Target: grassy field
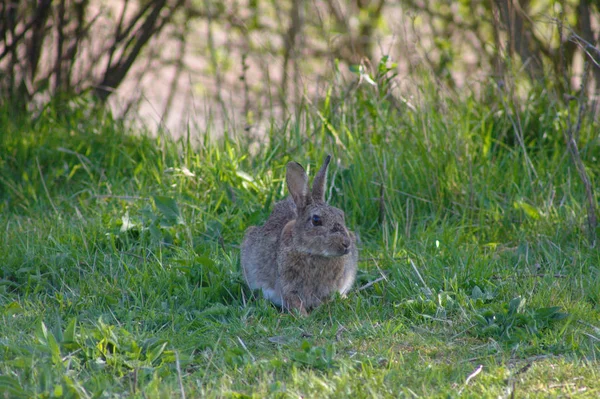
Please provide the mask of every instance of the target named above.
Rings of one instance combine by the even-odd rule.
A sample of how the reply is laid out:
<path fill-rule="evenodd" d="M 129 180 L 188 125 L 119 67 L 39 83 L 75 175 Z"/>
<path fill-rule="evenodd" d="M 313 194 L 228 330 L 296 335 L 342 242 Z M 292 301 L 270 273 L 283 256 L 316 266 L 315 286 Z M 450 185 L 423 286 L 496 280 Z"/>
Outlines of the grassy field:
<path fill-rule="evenodd" d="M 295 397 L 599 397 L 600 391 L 600 252 L 588 242 L 584 188 L 565 149 L 563 134 L 569 115 L 541 89 L 518 106 L 499 93 L 495 102 L 439 97 L 434 86 L 425 86 L 412 108 L 394 105 L 383 95 L 361 89 L 344 97 L 336 88 L 319 104 L 304 106 L 293 120 L 272 123 L 267 144 L 257 144 L 240 132 L 229 132 L 219 142 L 206 137 L 174 140 L 165 135 L 153 138 L 131 129 L 83 101 L 52 104 L 38 116 L 14 114 L 6 107 L 0 110 L 0 397 L 28 397 Z M 304 318 L 280 311 L 245 287 L 239 264 L 239 245 L 246 227 L 264 222 L 274 202 L 284 197 L 285 162 L 293 159 L 314 170 L 327 152 L 333 154 L 327 199 L 346 211 L 347 223 L 361 237 L 359 273 L 355 288 L 347 298 L 335 298 Z M 578 139 L 583 160 L 593 181 L 600 175 L 600 126 L 585 119 Z M 518 144 L 517 133 L 523 134 L 524 146 Z"/>

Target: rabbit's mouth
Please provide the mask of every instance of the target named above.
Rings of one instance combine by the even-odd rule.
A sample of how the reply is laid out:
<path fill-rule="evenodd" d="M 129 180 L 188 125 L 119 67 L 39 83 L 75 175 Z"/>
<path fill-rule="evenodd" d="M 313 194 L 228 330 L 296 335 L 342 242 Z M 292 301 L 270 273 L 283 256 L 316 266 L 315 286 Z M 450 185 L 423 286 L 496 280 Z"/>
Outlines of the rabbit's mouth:
<path fill-rule="evenodd" d="M 321 256 L 332 258 L 341 257 L 349 254 L 350 252 L 350 248 L 332 248 L 328 250 Z"/>

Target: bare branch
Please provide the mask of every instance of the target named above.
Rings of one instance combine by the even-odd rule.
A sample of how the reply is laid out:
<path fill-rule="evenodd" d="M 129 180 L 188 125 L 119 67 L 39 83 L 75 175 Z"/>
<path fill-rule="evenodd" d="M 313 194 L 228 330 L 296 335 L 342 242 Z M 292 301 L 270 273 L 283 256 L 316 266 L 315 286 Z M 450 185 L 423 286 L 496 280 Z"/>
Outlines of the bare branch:
<path fill-rule="evenodd" d="M 65 39 L 64 35 L 65 19 L 65 0 L 61 0 L 58 9 L 58 21 L 56 26 L 57 32 L 57 45 L 54 72 L 55 77 L 54 86 L 55 92 L 62 86 L 62 73 L 63 69 L 62 65 L 63 55 L 63 48 Z"/>
<path fill-rule="evenodd" d="M 135 32 L 124 46 L 123 51 L 118 61 L 107 67 L 102 81 L 96 88 L 95 92 L 99 99 L 104 101 L 110 94 L 122 81 L 145 45 L 146 45 L 152 36 L 160 32 L 165 25 L 173 16 L 176 11 L 182 4 L 184 0 L 180 0 L 167 11 L 161 19 L 166 3 L 166 0 L 159 0 L 152 3 L 153 9 L 146 18 L 140 28 Z M 130 46 L 131 50 L 127 51 Z"/>
<path fill-rule="evenodd" d="M 584 116 L 586 102 L 584 97 L 585 93 L 585 88 L 587 84 L 587 79 L 590 73 L 589 69 L 590 63 L 586 61 L 580 89 L 579 102 L 579 108 L 576 122 L 574 126 L 569 113 L 568 127 L 564 132 L 565 139 L 567 143 L 567 147 L 580 178 L 583 182 L 587 201 L 588 212 L 587 217 L 590 242 L 590 247 L 595 247 L 596 241 L 596 229 L 598 225 L 595 198 L 593 188 L 580 154 L 577 143 L 577 139 L 581 127 L 581 123 Z"/>

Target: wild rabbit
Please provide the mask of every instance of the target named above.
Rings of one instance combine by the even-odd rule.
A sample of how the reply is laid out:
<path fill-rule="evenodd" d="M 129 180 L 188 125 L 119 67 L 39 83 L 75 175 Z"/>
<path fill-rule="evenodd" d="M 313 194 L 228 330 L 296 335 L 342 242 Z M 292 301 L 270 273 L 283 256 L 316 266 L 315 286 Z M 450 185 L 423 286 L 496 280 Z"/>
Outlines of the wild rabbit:
<path fill-rule="evenodd" d="M 305 316 L 308 310 L 319 305 L 333 293 L 338 292 L 343 295 L 348 292 L 354 282 L 357 270 L 358 252 L 354 233 L 345 227 L 344 214 L 340 209 L 328 205 L 325 201 L 326 172 L 332 156 L 328 155 L 314 179 L 312 189 L 309 190 L 308 177 L 303 167 L 295 162 L 288 162 L 287 167 L 286 178 L 288 190 L 291 196 L 276 204 L 271 215 L 262 227 L 251 226 L 247 229 L 241 248 L 241 262 L 248 285 L 251 289 L 262 289 L 263 295 L 277 305 L 287 309 L 296 309 Z"/>

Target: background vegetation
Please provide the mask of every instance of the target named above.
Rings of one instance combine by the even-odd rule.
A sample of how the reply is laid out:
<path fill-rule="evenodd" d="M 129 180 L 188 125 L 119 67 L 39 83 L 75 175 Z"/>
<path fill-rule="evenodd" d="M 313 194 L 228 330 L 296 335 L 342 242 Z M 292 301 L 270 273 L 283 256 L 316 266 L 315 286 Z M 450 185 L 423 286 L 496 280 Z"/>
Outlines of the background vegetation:
<path fill-rule="evenodd" d="M 6 69 L 0 113 L 0 391 L 4 397 L 516 397 L 577 396 L 595 398 L 600 392 L 600 258 L 596 241 L 600 142 L 596 103 L 597 45 L 583 31 L 587 14 L 593 26 L 598 9 L 586 3 L 477 3 L 469 9 L 463 3 L 400 3 L 404 10 L 419 10 L 412 22 L 437 38 L 421 63 L 406 73 L 404 60 L 366 45 L 364 53 L 352 50 L 385 27 L 385 18 L 393 15 L 394 2 L 354 3 L 253 2 L 246 5 L 178 2 L 128 2 L 131 14 L 113 14 L 123 34 L 110 63 L 96 59 L 93 66 L 122 65 L 138 44 L 137 62 L 151 56 L 153 40 L 187 25 L 180 22 L 202 20 L 214 29 L 234 16 L 272 38 L 298 13 L 302 30 L 290 43 L 289 61 L 276 63 L 288 81 L 245 79 L 229 87 L 218 46 L 205 54 L 214 68 L 215 105 L 226 119 L 225 126 L 208 119 L 177 138 L 163 130 L 153 132 L 134 126 L 101 102 L 113 91 L 102 89 L 93 74 L 77 85 L 69 76 L 53 67 L 51 46 L 41 46 L 37 72 L 49 67 L 47 84 L 26 72 L 36 24 L 43 3 L 3 3 L 4 51 L 1 67 Z M 284 165 L 291 159 L 315 169 L 327 152 L 334 155 L 327 198 L 346 211 L 348 225 L 360 235 L 361 256 L 357 284 L 347 299 L 335 298 L 304 318 L 280 311 L 245 286 L 239 267 L 239 244 L 246 226 L 263 222 L 275 201 L 285 196 Z M 319 91 L 305 90 L 306 69 L 320 54 L 307 52 L 326 36 L 315 29 L 318 9 L 327 11 L 329 21 L 347 17 L 347 30 L 336 36 L 348 41 L 348 54 L 337 41 L 328 42 L 324 56 L 333 60 Z M 91 3 L 62 1 L 49 3 L 43 29 L 36 30 L 49 40 L 60 40 L 60 18 L 71 21 L 79 10 L 94 10 Z M 278 48 L 248 46 L 246 74 L 271 72 L 251 65 L 265 49 L 285 61 L 285 41 Z M 543 36 L 538 26 L 517 38 L 518 24 L 541 24 L 540 15 L 558 16 L 545 24 L 553 35 Z M 241 108 L 230 108 L 222 93 L 244 84 Z M 66 68 L 92 58 L 82 54 L 59 62 Z M 475 33 L 484 47 L 469 53 L 467 39 Z M 252 82 L 286 95 L 265 98 Z M 90 34 L 76 51 L 96 51 Z M 484 61 L 470 74 L 468 53 Z M 63 50 L 77 39 L 64 28 Z M 265 104 L 270 118 L 261 119 L 256 111 Z M 281 25 L 259 25 L 267 16 Z M 240 114 L 248 130 L 235 128 Z M 142 44 L 144 25 L 152 37 Z M 248 44 L 258 37 L 244 31 Z M 429 42 L 419 35 L 416 48 Z M 251 126 L 262 119 L 261 132 Z"/>
<path fill-rule="evenodd" d="M 154 124 L 164 122 L 175 133 L 187 130 L 195 119 L 201 132 L 206 126 L 197 120 L 210 117 L 223 122 L 225 128 L 245 128 L 261 136 L 267 130 L 269 118 L 283 119 L 308 97 L 314 100 L 321 97 L 335 75 L 336 63 L 340 63 L 342 72 L 359 65 L 372 69 L 385 54 L 395 61 L 400 77 L 395 83 L 394 97 L 407 98 L 418 93 L 418 73 L 434 74 L 440 86 L 451 94 L 476 92 L 485 100 L 487 92 L 480 90 L 492 81 L 502 84 L 517 79 L 520 95 L 525 98 L 530 86 L 540 83 L 562 95 L 573 96 L 579 91 L 586 61 L 595 66 L 587 71 L 586 96 L 594 100 L 600 87 L 600 50 L 600 11 L 597 3 L 588 1 L 430 1 L 364 0 L 357 1 L 187 0 L 102 0 L 16 1 L 4 0 L 0 4 L 0 70 L 6 78 L 0 82 L 0 98 L 11 103 L 42 104 L 59 93 L 78 94 L 90 92 L 103 101 L 110 99 L 115 114 L 137 116 L 140 109 L 144 119 Z"/>

